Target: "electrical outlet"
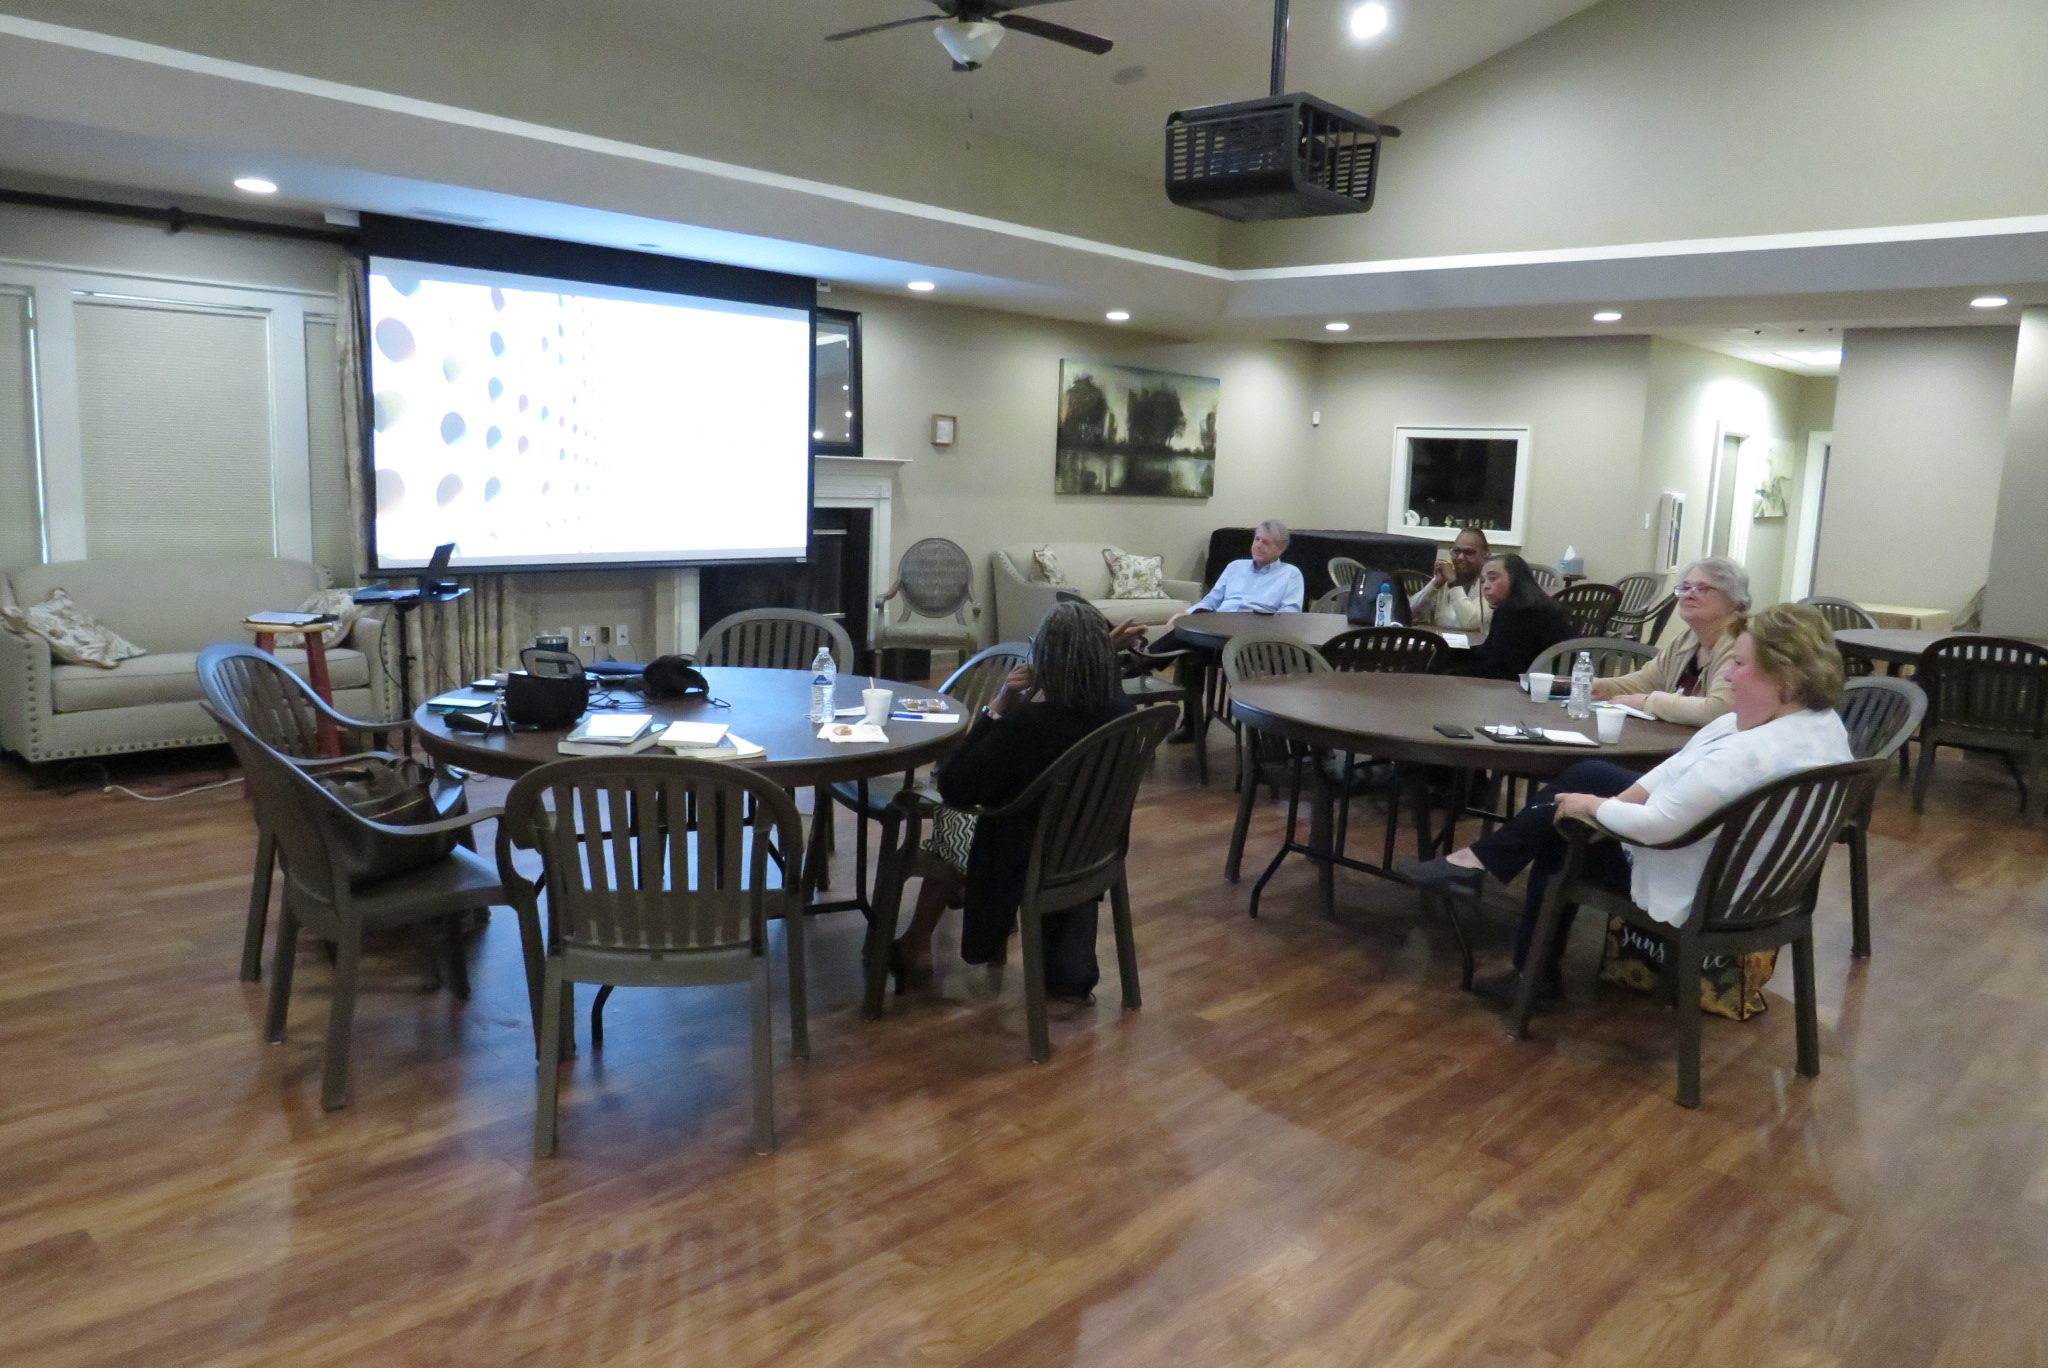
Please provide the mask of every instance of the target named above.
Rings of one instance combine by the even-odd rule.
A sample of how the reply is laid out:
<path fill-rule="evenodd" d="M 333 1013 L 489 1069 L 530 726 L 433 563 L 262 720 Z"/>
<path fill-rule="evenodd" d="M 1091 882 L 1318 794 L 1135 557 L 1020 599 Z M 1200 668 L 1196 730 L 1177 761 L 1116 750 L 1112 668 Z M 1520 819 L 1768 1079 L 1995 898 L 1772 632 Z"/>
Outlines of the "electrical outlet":
<path fill-rule="evenodd" d="M 616 623 L 611 626 L 610 631 L 611 656 L 615 660 L 632 660 L 630 626 L 626 623 Z"/>
<path fill-rule="evenodd" d="M 572 650 L 587 663 L 598 659 L 598 630 L 595 625 L 586 624 L 575 627 Z"/>

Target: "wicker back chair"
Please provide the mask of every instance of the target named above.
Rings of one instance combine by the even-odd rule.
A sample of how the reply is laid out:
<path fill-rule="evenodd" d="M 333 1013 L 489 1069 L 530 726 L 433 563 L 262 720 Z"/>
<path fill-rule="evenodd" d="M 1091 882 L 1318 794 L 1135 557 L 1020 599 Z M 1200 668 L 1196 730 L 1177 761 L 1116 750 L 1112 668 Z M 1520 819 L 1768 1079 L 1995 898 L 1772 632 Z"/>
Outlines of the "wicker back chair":
<path fill-rule="evenodd" d="M 1367 568 L 1362 562 L 1347 556 L 1337 556 L 1329 559 L 1327 563 L 1327 572 L 1333 586 L 1333 591 L 1348 591 L 1351 586 Z"/>
<path fill-rule="evenodd" d="M 561 1058 L 576 982 L 634 987 L 751 982 L 755 1149 L 762 1154 L 774 1147 L 768 921 L 781 918 L 786 928 L 793 1052 L 806 1055 L 803 898 L 795 882 L 785 877 L 774 852 L 798 849 L 802 822 L 790 796 L 772 780 L 714 761 L 628 756 L 564 761 L 539 767 L 516 782 L 507 797 L 496 849 L 501 875 L 525 923 L 538 928 L 540 893 L 546 891 L 539 1032 L 540 1060 L 534 1143 L 536 1156 L 554 1153 Z M 521 849 L 539 852 L 543 868 L 538 881 L 519 874 L 514 855 Z"/>
<path fill-rule="evenodd" d="M 969 809 L 979 818 L 1007 819 L 1035 813 L 1036 820 L 1018 913 L 1021 934 L 1029 1057 L 1035 1062 L 1049 1061 L 1052 1053 L 1047 1015 L 1042 920 L 1047 914 L 1093 904 L 1107 892 L 1111 904 L 1123 1008 L 1136 1011 L 1141 999 L 1125 866 L 1131 813 L 1150 758 L 1174 723 L 1175 709 L 1154 706 L 1114 719 L 1075 743 L 1016 798 L 997 809 Z M 868 1002 L 879 1013 L 887 938 L 894 930 L 877 922 L 870 927 Z M 905 848 L 914 850 L 921 822 L 934 806 L 929 796 L 906 791 L 897 801 L 906 813 Z M 912 867 L 912 860 L 899 860 L 891 881 L 900 884 Z M 888 903 L 900 902 L 900 890 Z"/>
<path fill-rule="evenodd" d="M 355 757 L 365 753 L 387 753 L 402 748 L 410 730 L 410 722 L 377 723 L 351 718 L 333 709 L 306 683 L 270 653 L 249 645 L 218 643 L 201 650 L 195 668 L 204 700 L 215 714 L 232 717 L 273 752 L 298 761 Z M 256 808 L 258 835 L 239 973 L 243 981 L 258 981 L 276 856 L 276 839 L 263 820 L 263 811 Z M 435 805 L 441 817 L 457 816 L 466 809 L 461 781 L 437 777 L 434 788 Z"/>
<path fill-rule="evenodd" d="M 854 666 L 854 652 L 850 636 L 838 622 L 817 613 L 791 608 L 767 608 L 738 611 L 718 621 L 701 636 L 695 658 L 699 665 L 808 670 L 820 645 L 830 647 L 838 672 L 850 672 Z"/>
<path fill-rule="evenodd" d="M 1347 586 L 1338 586 L 1330 589 L 1306 606 L 1306 611 L 1317 613 L 1343 614 L 1346 609 L 1350 591 Z"/>
<path fill-rule="evenodd" d="M 1901 754 L 1904 746 L 1920 725 L 1927 709 L 1927 696 L 1916 682 L 1890 676 L 1849 680 L 1838 709 L 1847 730 L 1852 753 L 1860 760 L 1887 761 Z M 1861 959 L 1870 955 L 1867 831 L 1871 816 L 1871 805 L 1868 801 L 1849 815 L 1840 839 L 1849 846 L 1851 862 L 1852 954 Z"/>
<path fill-rule="evenodd" d="M 978 643 L 981 606 L 973 596 L 974 566 L 966 551 L 947 538 L 929 537 L 910 545 L 899 561 L 896 581 L 874 601 L 876 625 L 873 641 L 875 650 L 948 650 L 960 652 L 963 658 L 974 651 Z M 901 608 L 894 621 L 887 620 L 886 605 L 893 599 L 901 599 Z"/>
<path fill-rule="evenodd" d="M 285 876 L 264 1027 L 266 1041 L 283 1042 L 300 927 L 335 946 L 321 1101 L 327 1111 L 347 1106 L 350 1093 L 349 1052 L 364 932 L 437 922 L 447 934 L 451 983 L 457 998 L 468 997 L 468 978 L 455 932 L 459 915 L 507 901 L 494 865 L 458 843 L 443 851 L 431 849 L 501 812 L 496 808 L 404 827 L 387 825 L 360 816 L 310 776 L 306 767 L 271 749 L 231 713 L 204 703 L 243 766 L 260 829 L 272 833 Z M 377 842 L 419 842 L 431 848 L 424 863 L 411 871 L 359 884 L 355 875 L 357 852 Z"/>
<path fill-rule="evenodd" d="M 1588 582 L 1582 582 L 1554 591 L 1552 601 L 1568 615 L 1579 635 L 1593 637 L 1606 636 L 1609 623 L 1622 602 L 1622 592 L 1617 586 Z"/>
<path fill-rule="evenodd" d="M 1939 745 L 2002 754 L 2018 783 L 2022 815 L 2029 809 L 2029 776 L 2039 788 L 2048 772 L 2048 648 L 2024 640 L 1991 636 L 1956 636 L 1937 641 L 1922 653 L 1915 674 L 1928 699 L 1913 792 L 1913 809 L 1922 812 Z"/>
<path fill-rule="evenodd" d="M 1320 652 L 1295 641 L 1247 634 L 1229 640 L 1222 653 L 1222 674 L 1229 692 L 1244 683 L 1283 677 L 1333 672 L 1334 667 Z M 1261 771 L 1269 760 L 1293 767 L 1307 752 L 1282 742 L 1263 740 L 1257 731 L 1234 723 L 1238 743 L 1236 755 L 1240 802 L 1226 856 L 1225 876 L 1228 881 L 1237 881 Z"/>
<path fill-rule="evenodd" d="M 1654 644 L 1660 639 L 1676 607 L 1676 594 L 1666 593 L 1642 609 L 1632 610 L 1625 606 L 1627 593 L 1624 588 L 1624 606 L 1616 611 L 1609 620 L 1607 634 L 1616 637 L 1625 637 Z"/>
<path fill-rule="evenodd" d="M 1578 820 L 1565 823 L 1569 844 L 1563 869 L 1547 891 L 1511 1017 L 1510 1034 L 1526 1038 L 1536 986 L 1557 956 L 1557 932 L 1565 907 L 1585 904 L 1621 918 L 1632 929 L 1665 945 L 1667 982 L 1678 1010 L 1678 1104 L 1697 1108 L 1700 1100 L 1701 1013 L 1695 1000 L 1706 959 L 1792 945 L 1794 956 L 1794 992 L 1798 1072 L 1811 1078 L 1819 1073 L 1819 1048 L 1812 923 L 1818 880 L 1828 853 L 1850 815 L 1869 802 L 1881 767 L 1866 760 L 1806 770 L 1770 783 L 1728 804 L 1673 840 L 1639 848 L 1674 849 L 1714 838 L 1687 921 L 1676 928 L 1637 908 L 1630 897 L 1581 878 L 1586 848 L 1596 829 Z"/>
<path fill-rule="evenodd" d="M 1591 655 L 1596 678 L 1606 678 L 1630 672 L 1656 657 L 1659 651 L 1654 647 L 1624 638 L 1589 636 L 1570 639 L 1556 644 L 1538 653 L 1529 666 L 1529 673 L 1546 673 L 1568 677 L 1579 651 L 1588 651 Z"/>
<path fill-rule="evenodd" d="M 1547 564 L 1527 562 L 1529 570 L 1540 588 L 1547 594 L 1555 595 L 1564 583 L 1562 576 L 1555 567 Z"/>
<path fill-rule="evenodd" d="M 1321 648 L 1323 656 L 1336 671 L 1423 674 L 1432 673 L 1444 648 L 1443 638 L 1433 632 L 1407 627 L 1366 627 L 1353 629 L 1329 640 Z"/>
<path fill-rule="evenodd" d="M 1633 572 L 1619 578 L 1615 583 L 1623 596 L 1616 612 L 1639 615 L 1646 614 L 1662 595 L 1666 578 L 1665 574 L 1653 572 Z"/>
<path fill-rule="evenodd" d="M 1428 587 L 1432 580 L 1432 574 L 1410 569 L 1397 569 L 1392 572 L 1403 593 L 1404 599 L 1410 602 L 1424 589 Z"/>
<path fill-rule="evenodd" d="M 1823 596 L 1811 596 L 1800 601 L 1819 612 L 1833 632 L 1848 630 L 1875 630 L 1879 625 L 1875 618 L 1858 604 L 1842 598 Z M 1871 660 L 1861 655 L 1853 656 L 1843 654 L 1842 661 L 1845 676 L 1853 678 L 1871 676 L 1876 668 Z"/>

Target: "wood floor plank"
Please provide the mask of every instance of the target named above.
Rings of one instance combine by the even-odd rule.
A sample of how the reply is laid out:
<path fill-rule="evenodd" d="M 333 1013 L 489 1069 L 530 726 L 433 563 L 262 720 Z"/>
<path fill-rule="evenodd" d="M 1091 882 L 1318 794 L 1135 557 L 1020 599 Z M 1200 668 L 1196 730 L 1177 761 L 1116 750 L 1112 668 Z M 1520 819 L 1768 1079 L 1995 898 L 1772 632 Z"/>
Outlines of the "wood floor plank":
<path fill-rule="evenodd" d="M 1026 1063 L 1017 975 L 991 1000 L 954 961 L 931 996 L 892 999 L 882 1023 L 859 1020 L 858 917 L 822 917 L 813 924 L 813 1059 L 798 1064 L 777 1026 L 778 1153 L 751 1156 L 745 988 L 618 992 L 601 1052 L 585 1048 L 565 1073 L 560 1156 L 530 1158 L 534 1068 L 515 929 L 502 912 L 468 940 L 473 1001 L 427 987 L 419 945 L 396 935 L 370 948 L 357 1018 L 354 1105 L 330 1116 L 317 1103 L 329 970 L 316 945 L 303 945 L 285 1044 L 260 1042 L 265 988 L 234 979 L 254 834 L 237 788 L 146 804 L 111 793 L 42 791 L 0 768 L 0 1044 L 13 1067 L 0 1100 L 0 1357 L 10 1368 L 514 1364 L 933 1365 L 1221 1365 L 1584 1368 L 1657 1363 L 1793 1368 L 2048 1365 L 2048 823 L 2020 817 L 1997 767 L 1947 759 L 1925 816 L 1887 784 L 1872 831 L 1876 958 L 1850 961 L 1843 860 L 1824 879 L 1817 939 L 1823 1075 L 1794 1074 L 1788 956 L 1762 1019 L 1705 1024 L 1705 1107 L 1673 1106 L 1672 1013 L 1646 998 L 1591 983 L 1600 928 L 1579 926 L 1567 972 L 1572 1002 L 1514 1042 L 1495 1011 L 1460 991 L 1451 933 L 1398 886 L 1345 874 L 1332 921 L 1299 860 L 1274 876 L 1257 921 L 1219 873 L 1236 801 L 1170 749 L 1145 789 L 1134 823 L 1131 879 L 1146 1007 L 1123 1014 L 1111 975 L 1093 1006 L 1054 1026 L 1055 1059 Z M 1504 894 L 1481 921 L 1482 959 L 1499 963 L 1519 894 Z M 152 761 L 151 791 L 216 777 L 218 759 Z M 1246 858 L 1258 870 L 1278 839 L 1284 806 L 1260 800 Z"/>

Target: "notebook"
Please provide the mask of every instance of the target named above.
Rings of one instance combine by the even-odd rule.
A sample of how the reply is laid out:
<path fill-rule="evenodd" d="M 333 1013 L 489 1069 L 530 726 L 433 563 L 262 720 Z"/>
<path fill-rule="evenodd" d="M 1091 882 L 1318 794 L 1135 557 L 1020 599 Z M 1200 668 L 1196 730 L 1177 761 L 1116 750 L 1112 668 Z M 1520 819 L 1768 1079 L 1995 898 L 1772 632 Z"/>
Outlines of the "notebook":
<path fill-rule="evenodd" d="M 670 724 L 659 736 L 659 744 L 674 750 L 689 750 L 718 747 L 723 743 L 730 729 L 728 724 L 678 721 Z"/>
<path fill-rule="evenodd" d="M 615 756 L 633 754 L 653 748 L 658 739 L 658 734 L 650 730 L 634 740 L 622 742 L 575 740 L 573 732 L 570 737 L 565 737 L 557 743 L 557 753 L 574 756 Z"/>

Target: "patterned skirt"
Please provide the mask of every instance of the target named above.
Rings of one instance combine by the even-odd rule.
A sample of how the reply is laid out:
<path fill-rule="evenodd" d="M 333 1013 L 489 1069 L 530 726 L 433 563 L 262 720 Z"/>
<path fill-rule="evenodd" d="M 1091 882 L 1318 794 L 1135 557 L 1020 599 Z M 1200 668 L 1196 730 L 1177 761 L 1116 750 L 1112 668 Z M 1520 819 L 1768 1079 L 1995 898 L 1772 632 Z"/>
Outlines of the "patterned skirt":
<path fill-rule="evenodd" d="M 934 815 L 929 833 L 923 844 L 924 851 L 940 860 L 964 878 L 967 871 L 977 820 L 975 815 L 952 807 L 940 806 Z"/>

